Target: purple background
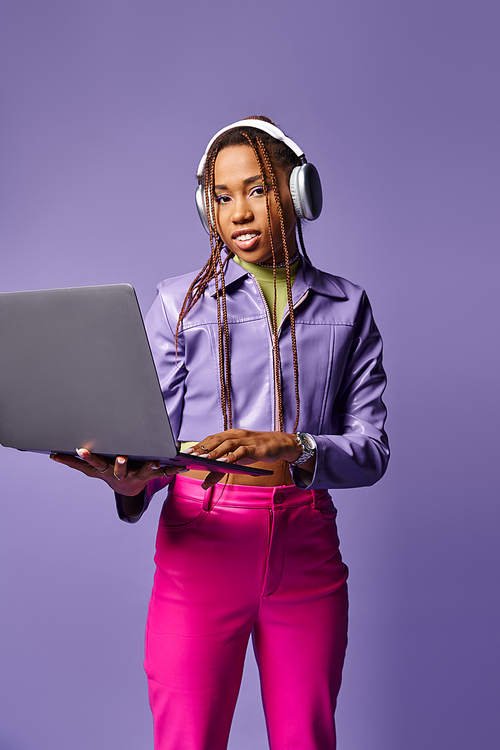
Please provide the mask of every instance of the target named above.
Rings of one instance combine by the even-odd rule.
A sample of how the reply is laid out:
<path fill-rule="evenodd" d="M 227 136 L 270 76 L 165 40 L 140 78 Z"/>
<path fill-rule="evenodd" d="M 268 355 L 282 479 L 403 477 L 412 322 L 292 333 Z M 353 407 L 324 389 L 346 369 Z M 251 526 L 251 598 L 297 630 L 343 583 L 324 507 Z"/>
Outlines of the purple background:
<path fill-rule="evenodd" d="M 207 257 L 207 239 L 194 212 L 195 170 L 207 141 L 221 127 L 246 115 L 267 113 L 295 139 L 321 171 L 325 200 L 324 215 L 305 232 L 309 254 L 318 266 L 367 287 L 386 346 L 388 426 L 394 456 L 387 475 L 376 487 L 336 493 L 343 553 L 350 568 L 351 621 L 350 640 L 338 713 L 339 750 L 496 750 L 500 745 L 498 714 L 499 664 L 498 316 L 499 158 L 499 3 L 495 0 L 336 0 L 168 3 L 157 0 L 87 0 L 83 3 L 54 0 L 3 0 L 1 21 L 2 109 L 0 231 L 1 291 L 130 281 L 137 288 L 143 310 L 149 308 L 159 279 L 199 267 Z M 0 605 L 0 750 L 105 750 L 152 748 L 150 715 L 142 666 L 143 632 L 153 571 L 152 556 L 160 498 L 137 527 L 118 522 L 109 490 L 40 457 L 1 448 Z M 230 741 L 232 750 L 267 748 L 253 660 L 249 661 Z"/>

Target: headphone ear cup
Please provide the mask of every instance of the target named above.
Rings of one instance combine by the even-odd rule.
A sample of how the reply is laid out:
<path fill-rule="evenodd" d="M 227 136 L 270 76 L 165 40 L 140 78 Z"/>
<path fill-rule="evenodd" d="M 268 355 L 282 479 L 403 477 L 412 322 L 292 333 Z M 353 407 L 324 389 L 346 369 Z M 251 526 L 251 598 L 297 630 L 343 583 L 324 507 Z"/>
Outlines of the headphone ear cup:
<path fill-rule="evenodd" d="M 203 185 L 199 184 L 196 190 L 195 197 L 196 205 L 199 217 L 204 228 L 208 235 L 210 234 L 210 230 L 208 218 L 205 209 L 205 193 Z"/>
<path fill-rule="evenodd" d="M 323 203 L 321 183 L 318 171 L 313 164 L 307 163 L 294 168 L 290 176 L 289 187 L 296 215 L 299 219 L 313 220 L 317 219 L 321 213 Z"/>

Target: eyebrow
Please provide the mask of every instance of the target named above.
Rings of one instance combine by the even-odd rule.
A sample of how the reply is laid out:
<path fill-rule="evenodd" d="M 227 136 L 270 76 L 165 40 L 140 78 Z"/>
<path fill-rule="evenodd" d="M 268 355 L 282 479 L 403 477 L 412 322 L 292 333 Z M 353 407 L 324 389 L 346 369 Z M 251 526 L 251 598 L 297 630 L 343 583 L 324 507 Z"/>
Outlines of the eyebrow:
<path fill-rule="evenodd" d="M 260 180 L 262 180 L 262 175 L 258 175 L 252 176 L 247 178 L 243 180 L 243 184 L 245 185 L 252 184 Z M 228 190 L 228 186 L 220 184 L 222 185 L 216 185 L 213 187 L 217 190 Z"/>

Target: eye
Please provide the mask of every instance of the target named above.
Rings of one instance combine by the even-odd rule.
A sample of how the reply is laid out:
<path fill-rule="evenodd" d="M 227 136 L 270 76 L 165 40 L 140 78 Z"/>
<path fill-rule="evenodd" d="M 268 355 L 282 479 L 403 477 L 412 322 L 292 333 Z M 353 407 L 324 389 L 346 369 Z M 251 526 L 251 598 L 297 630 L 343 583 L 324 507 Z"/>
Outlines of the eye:
<path fill-rule="evenodd" d="M 232 199 L 227 195 L 224 194 L 220 195 L 216 195 L 214 198 L 215 203 L 224 205 L 225 204 L 230 203 Z"/>
<path fill-rule="evenodd" d="M 265 192 L 269 190 L 269 187 L 262 185 L 260 185 L 253 188 L 250 193 L 249 196 L 255 196 L 259 197 L 265 195 Z"/>

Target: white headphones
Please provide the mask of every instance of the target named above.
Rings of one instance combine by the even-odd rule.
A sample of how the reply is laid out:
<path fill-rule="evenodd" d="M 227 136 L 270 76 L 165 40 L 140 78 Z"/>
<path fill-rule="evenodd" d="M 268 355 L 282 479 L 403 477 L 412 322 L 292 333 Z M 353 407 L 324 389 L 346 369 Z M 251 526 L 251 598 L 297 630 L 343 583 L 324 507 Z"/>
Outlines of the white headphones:
<path fill-rule="evenodd" d="M 198 213 L 201 221 L 206 231 L 210 232 L 208 219 L 205 208 L 205 193 L 202 181 L 207 155 L 212 145 L 220 135 L 229 130 L 239 127 L 251 127 L 261 130 L 277 140 L 283 142 L 295 153 L 302 163 L 293 169 L 290 176 L 289 187 L 296 216 L 301 219 L 314 220 L 318 218 L 322 209 L 322 192 L 321 183 L 318 172 L 314 165 L 307 163 L 304 153 L 296 143 L 289 138 L 278 128 L 274 125 L 261 120 L 248 119 L 238 121 L 224 128 L 215 134 L 208 144 L 197 170 L 198 185 L 195 196 Z"/>

